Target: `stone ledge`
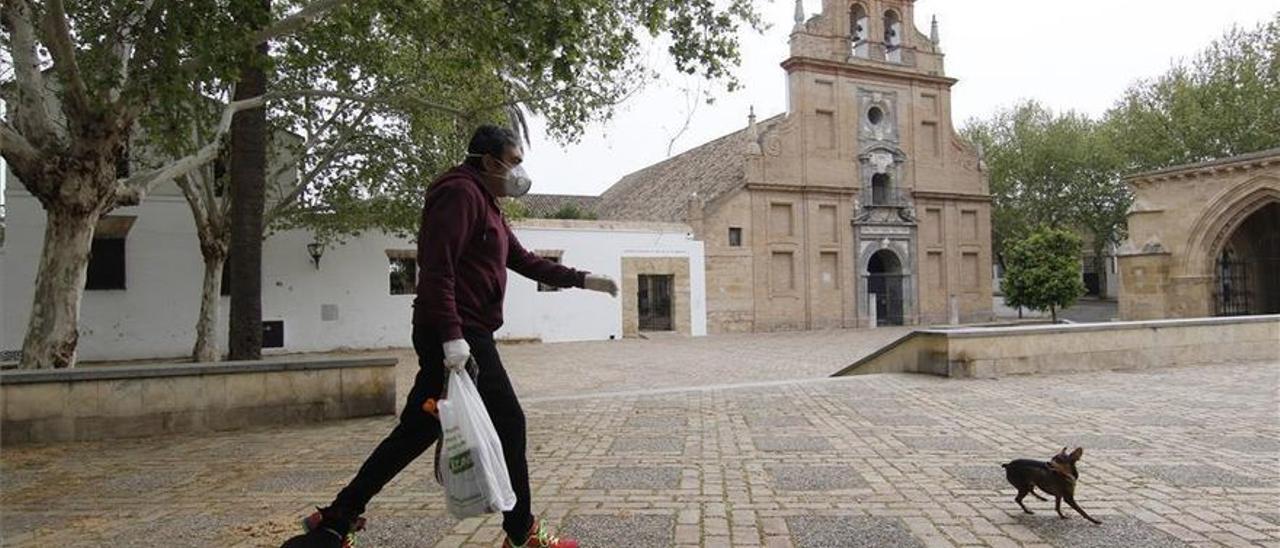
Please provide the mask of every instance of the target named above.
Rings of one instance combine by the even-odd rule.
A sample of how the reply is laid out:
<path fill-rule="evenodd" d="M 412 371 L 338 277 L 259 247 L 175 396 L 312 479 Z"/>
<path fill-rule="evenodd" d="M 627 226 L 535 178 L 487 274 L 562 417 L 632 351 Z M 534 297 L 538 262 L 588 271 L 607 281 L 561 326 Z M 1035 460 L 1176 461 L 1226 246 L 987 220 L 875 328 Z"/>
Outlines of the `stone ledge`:
<path fill-rule="evenodd" d="M 1105 370 L 1132 370 L 1229 362 L 1280 361 L 1280 349 L 1274 342 L 1280 339 L 1280 315 L 1202 318 L 1061 325 L 1039 325 L 987 328 L 921 329 L 904 336 L 837 372 L 833 376 L 897 372 L 933 374 L 947 377 L 994 378 L 1011 375 L 1081 372 Z"/>
<path fill-rule="evenodd" d="M 367 357 L 363 358 L 275 358 L 258 361 L 236 361 L 209 363 L 142 365 L 130 366 L 102 366 L 82 368 L 47 370 L 8 370 L 0 373 L 0 385 L 82 381 L 218 375 L 241 373 L 253 373 L 375 367 L 394 367 L 398 361 L 395 357 Z"/>
<path fill-rule="evenodd" d="M 396 412 L 395 357 L 314 359 L 294 358 L 218 364 L 175 364 L 0 373 L 0 444 L 7 446 L 19 444 L 110 439 L 324 421 L 389 414 Z"/>
<path fill-rule="evenodd" d="M 1123 321 L 1068 324 L 1045 324 L 1001 327 L 940 329 L 936 328 L 917 330 L 922 333 L 939 334 L 952 338 L 988 337 L 999 334 L 1028 334 L 1073 333 L 1096 331 L 1107 331 L 1141 329 L 1145 328 L 1152 329 L 1201 326 L 1235 325 L 1253 323 L 1268 323 L 1280 321 L 1280 315 L 1256 315 L 1248 316 L 1214 317 L 1159 320 Z"/>

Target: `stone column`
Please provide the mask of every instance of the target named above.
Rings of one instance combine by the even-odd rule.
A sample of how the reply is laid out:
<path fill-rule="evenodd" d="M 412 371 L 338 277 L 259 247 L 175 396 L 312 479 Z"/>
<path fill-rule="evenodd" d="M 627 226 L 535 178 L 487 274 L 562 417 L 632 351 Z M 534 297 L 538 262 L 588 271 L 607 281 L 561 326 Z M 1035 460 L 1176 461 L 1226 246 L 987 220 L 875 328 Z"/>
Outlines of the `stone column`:
<path fill-rule="evenodd" d="M 869 328 L 876 328 L 878 323 L 877 312 L 877 295 L 871 292 L 868 296 L 868 308 Z"/>

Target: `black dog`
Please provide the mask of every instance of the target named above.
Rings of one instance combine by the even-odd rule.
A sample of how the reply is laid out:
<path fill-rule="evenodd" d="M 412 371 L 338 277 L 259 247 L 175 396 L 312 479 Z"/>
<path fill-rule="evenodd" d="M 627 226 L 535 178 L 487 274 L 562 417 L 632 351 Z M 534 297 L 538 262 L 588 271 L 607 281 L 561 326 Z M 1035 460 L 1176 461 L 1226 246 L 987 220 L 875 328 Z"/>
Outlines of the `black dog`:
<path fill-rule="evenodd" d="M 1078 506 L 1074 499 L 1075 485 L 1079 475 L 1075 465 L 1082 455 L 1083 449 L 1079 447 L 1068 455 L 1065 446 L 1060 453 L 1054 456 L 1048 462 L 1026 459 L 1018 459 L 1002 465 L 1005 469 L 1007 479 L 1018 491 L 1015 500 L 1027 514 L 1034 514 L 1023 503 L 1024 496 L 1031 494 L 1043 501 L 1048 500 L 1033 492 L 1036 487 L 1055 497 L 1055 508 L 1061 519 L 1068 519 L 1061 511 L 1061 502 L 1064 500 L 1084 518 L 1096 524 L 1102 524 L 1099 520 L 1094 519 Z"/>

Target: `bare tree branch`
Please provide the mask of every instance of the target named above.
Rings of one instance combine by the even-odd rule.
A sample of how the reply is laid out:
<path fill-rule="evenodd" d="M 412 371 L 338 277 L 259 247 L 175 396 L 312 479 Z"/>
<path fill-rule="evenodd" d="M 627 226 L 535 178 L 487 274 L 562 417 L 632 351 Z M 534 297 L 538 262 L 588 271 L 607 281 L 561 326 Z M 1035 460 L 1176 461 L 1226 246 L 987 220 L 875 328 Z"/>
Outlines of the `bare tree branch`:
<path fill-rule="evenodd" d="M 670 157 L 677 140 L 687 132 L 696 113 L 701 100 L 702 90 L 702 85 L 700 80 L 697 90 L 690 94 L 688 87 L 685 88 L 687 111 L 682 127 L 672 136 L 668 143 L 667 150 L 667 156 Z"/>
<path fill-rule="evenodd" d="M 70 125 L 81 119 L 89 110 L 90 101 L 87 88 L 82 76 L 76 53 L 76 48 L 70 33 L 70 27 L 63 0 L 50 0 L 42 22 L 45 43 L 53 60 L 54 70 L 61 75 L 62 85 L 66 96 L 61 102 Z"/>
<path fill-rule="evenodd" d="M 122 23 L 118 34 L 110 45 L 110 49 L 113 53 L 118 64 L 118 79 L 108 92 L 109 99 L 113 102 L 118 100 L 122 90 L 129 80 L 129 67 L 133 56 L 136 37 L 133 33 L 136 27 L 144 21 L 152 21 L 155 13 L 155 0 L 144 0 L 143 5 L 137 10 L 131 12 Z"/>
<path fill-rule="evenodd" d="M 316 0 L 312 3 L 303 7 L 293 14 L 252 33 L 248 38 L 245 45 L 251 48 L 263 43 L 295 32 L 309 24 L 319 19 L 331 11 L 354 0 Z M 181 65 L 181 69 L 190 71 L 200 68 L 202 61 L 195 59 L 189 59 Z"/>
<path fill-rule="evenodd" d="M 224 137 L 229 131 L 234 115 L 243 110 L 259 107 L 266 103 L 270 94 L 231 102 L 224 110 L 214 134 L 209 142 L 193 153 L 171 163 L 165 167 L 136 175 L 117 183 L 116 202 L 121 205 L 135 205 L 141 202 L 145 195 L 162 182 L 182 177 L 213 159 L 219 151 Z"/>
<path fill-rule="evenodd" d="M 325 119 L 318 128 L 308 127 L 308 136 L 314 135 L 322 133 L 332 126 L 351 105 L 351 101 L 341 101 L 335 108 L 332 115 Z"/>
<path fill-rule="evenodd" d="M 44 81 L 40 70 L 34 23 L 34 9 L 28 0 L 4 0 L 0 7 L 0 21 L 8 32 L 14 68 L 14 76 L 17 86 L 17 99 L 11 111 L 17 130 L 29 140 L 34 147 L 43 148 L 52 142 L 56 135 L 53 122 L 44 107 Z"/>
<path fill-rule="evenodd" d="M 270 40 L 293 33 L 327 14 L 329 12 L 353 0 L 318 0 L 302 8 L 297 12 L 257 32 L 252 36 L 251 45 L 257 45 Z"/>
<path fill-rule="evenodd" d="M 221 218 L 222 210 L 220 202 L 230 202 L 226 199 L 218 200 L 215 188 L 218 182 L 215 173 L 206 166 L 192 172 L 197 179 L 196 183 L 202 192 L 206 207 L 207 215 L 211 218 Z M 192 105 L 191 144 L 192 149 L 198 149 L 204 145 L 202 137 L 207 131 L 206 122 L 207 117 L 202 113 L 204 102 L 198 102 Z M 213 162 L 217 162 L 216 156 Z"/>
<path fill-rule="evenodd" d="M 351 102 L 349 101 L 342 101 L 335 109 L 333 113 L 322 123 L 318 129 L 311 126 L 310 117 L 307 117 L 308 127 L 308 133 L 306 137 L 306 143 L 299 153 L 299 159 L 312 151 L 325 142 L 312 136 L 322 133 L 335 123 L 344 114 Z M 297 166 L 299 160 L 283 164 L 272 173 L 270 180 L 277 181 L 283 176 L 285 172 Z"/>
<path fill-rule="evenodd" d="M 199 192 L 192 180 L 196 171 L 190 174 L 185 176 L 176 177 L 175 182 L 181 191 L 192 212 L 196 226 L 198 231 L 204 230 L 209 223 L 209 217 Z"/>
<path fill-rule="evenodd" d="M 211 221 L 211 217 L 215 213 L 213 201 L 215 197 L 208 180 L 204 175 L 205 166 L 201 166 L 185 176 L 176 178 L 175 182 L 182 192 L 192 212 L 198 230 L 203 230 Z M 193 116 L 190 131 L 190 145 L 192 149 L 201 149 L 204 144 L 201 135 L 202 129 L 200 120 L 204 117 Z"/>
<path fill-rule="evenodd" d="M 390 106 L 413 105 L 449 114 L 459 118 L 465 118 L 472 114 L 456 108 L 413 97 L 404 96 L 386 97 L 372 97 L 349 93 L 323 90 L 303 90 L 301 91 L 282 92 L 281 96 L 321 97 L 342 99 L 354 102 L 373 104 L 384 104 Z"/>
<path fill-rule="evenodd" d="M 366 97 L 354 94 L 321 90 L 298 90 L 270 93 L 229 103 L 223 111 L 220 121 L 210 141 L 197 151 L 162 168 L 142 173 L 118 182 L 116 201 L 121 205 L 136 205 L 152 190 L 161 183 L 184 175 L 212 160 L 220 149 L 223 139 L 230 128 L 234 115 L 240 111 L 260 107 L 272 100 L 291 97 L 325 97 L 340 98 L 371 104 L 394 104 L 406 100 Z M 465 115 L 461 110 L 411 98 L 411 102 L 460 116 Z"/>
<path fill-rule="evenodd" d="M 287 210 L 311 184 L 332 162 L 346 146 L 355 135 L 363 123 L 372 112 L 370 108 L 364 108 L 335 143 L 329 148 L 316 165 L 300 178 L 290 193 L 275 204 L 267 214 L 263 224 L 268 225 L 280 214 Z"/>

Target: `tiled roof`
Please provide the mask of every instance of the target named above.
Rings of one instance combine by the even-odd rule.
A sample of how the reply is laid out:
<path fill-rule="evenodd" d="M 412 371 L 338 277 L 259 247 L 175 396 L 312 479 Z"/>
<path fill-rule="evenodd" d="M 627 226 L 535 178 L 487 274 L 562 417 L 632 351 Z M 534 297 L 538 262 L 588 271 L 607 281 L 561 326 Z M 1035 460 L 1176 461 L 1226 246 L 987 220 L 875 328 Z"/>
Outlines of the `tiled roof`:
<path fill-rule="evenodd" d="M 684 222 L 687 216 L 687 205 L 690 195 L 696 192 L 701 200 L 710 200 L 742 185 L 744 180 L 744 166 L 743 159 L 748 139 L 748 128 L 744 128 L 626 176 L 601 195 L 596 211 L 602 219 Z M 779 115 L 758 123 L 758 133 L 762 134 L 784 119 L 785 115 Z"/>
<path fill-rule="evenodd" d="M 550 218 L 563 207 L 567 205 L 573 205 L 583 212 L 594 213 L 600 198 L 595 196 L 554 194 L 530 194 L 517 199 L 524 206 L 526 215 L 530 218 Z"/>

